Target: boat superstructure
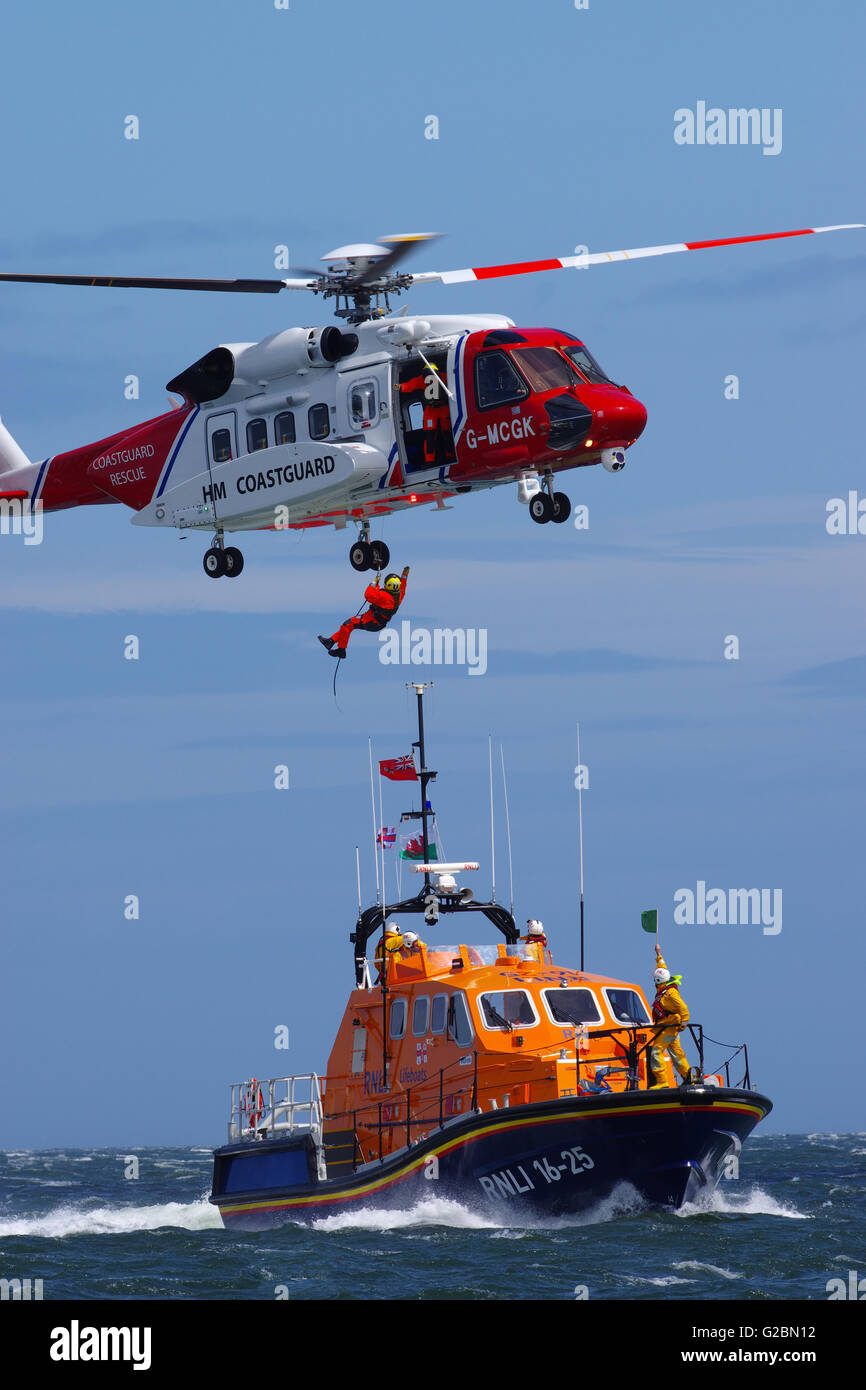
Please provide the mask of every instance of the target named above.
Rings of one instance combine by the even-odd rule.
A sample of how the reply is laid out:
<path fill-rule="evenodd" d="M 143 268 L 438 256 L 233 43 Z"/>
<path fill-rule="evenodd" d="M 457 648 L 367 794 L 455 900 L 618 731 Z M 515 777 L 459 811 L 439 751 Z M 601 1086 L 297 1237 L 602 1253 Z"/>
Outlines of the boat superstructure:
<path fill-rule="evenodd" d="M 421 811 L 423 861 L 413 866 L 423 878 L 418 894 L 361 911 L 351 936 L 355 978 L 323 1078 L 314 1074 L 233 1085 L 228 1143 L 216 1151 L 212 1199 L 228 1226 L 255 1229 L 361 1207 L 406 1207 L 433 1193 L 506 1213 L 566 1214 L 583 1209 L 628 1183 L 647 1201 L 678 1207 L 718 1181 L 726 1164 L 772 1103 L 752 1088 L 746 1045 L 737 1046 L 709 1072 L 702 1025 L 689 1025 L 699 1062 L 687 1084 L 677 1086 L 668 1061 L 667 1086 L 654 1087 L 647 1056 L 655 1033 L 650 1008 L 640 986 L 614 977 L 556 965 L 545 939 L 520 934 L 511 911 L 495 901 L 480 902 L 456 880 L 478 865 L 436 862 L 429 857 L 427 784 L 436 775 L 425 767 L 422 686 L 418 688 Z M 437 939 L 451 918 L 472 941 L 492 926 L 500 939 L 493 942 L 444 944 Z M 417 934 L 406 923 L 420 915 Z"/>

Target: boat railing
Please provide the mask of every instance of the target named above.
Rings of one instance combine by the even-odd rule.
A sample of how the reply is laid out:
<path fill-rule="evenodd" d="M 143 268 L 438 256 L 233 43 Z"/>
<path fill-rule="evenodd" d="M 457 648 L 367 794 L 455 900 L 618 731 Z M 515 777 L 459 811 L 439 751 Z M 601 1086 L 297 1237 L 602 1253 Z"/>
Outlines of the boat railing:
<path fill-rule="evenodd" d="M 260 1140 L 306 1133 L 310 1134 L 317 1148 L 321 1151 L 323 1110 L 321 1083 L 316 1072 L 262 1081 L 256 1079 L 232 1084 L 228 1136 L 229 1143 Z"/>
<path fill-rule="evenodd" d="M 466 1076 L 466 1057 L 446 1067 L 417 1087 L 391 1092 L 387 1099 L 373 1100 L 367 1105 L 342 1112 L 328 1111 L 328 1121 L 345 1120 L 340 1143 L 347 1131 L 351 1138 L 353 1172 L 359 1165 L 382 1158 L 392 1151 L 394 1136 L 404 1134 L 407 1147 L 427 1133 L 474 1112 L 510 1107 L 514 1083 L 502 1077 L 487 1081 L 479 1078 L 479 1054 L 476 1049 L 472 1054 L 472 1073 Z M 616 1050 L 606 1057 L 593 1050 L 592 1057 L 582 1057 L 578 1038 L 567 1060 L 575 1062 L 575 1089 L 579 1095 L 591 1092 L 602 1077 L 623 1074 L 627 1092 L 648 1087 L 648 1064 L 641 1070 L 641 1061 L 655 1041 L 656 1029 L 652 1024 L 636 1023 L 603 1030 L 592 1029 L 591 1039 L 613 1038 Z M 725 1086 L 751 1090 L 747 1045 L 724 1044 L 708 1037 L 699 1023 L 687 1026 L 698 1053 L 698 1074 L 705 1078 L 705 1044 L 732 1049 L 728 1057 L 715 1064 L 714 1076 L 724 1072 Z M 738 1057 L 742 1058 L 744 1070 L 741 1079 L 732 1079 L 732 1069 Z M 466 1081 L 456 1088 L 450 1083 L 462 1071 Z M 324 1135 L 324 1145 L 327 1156 L 328 1134 Z M 383 1137 L 390 1134 L 387 1146 Z"/>

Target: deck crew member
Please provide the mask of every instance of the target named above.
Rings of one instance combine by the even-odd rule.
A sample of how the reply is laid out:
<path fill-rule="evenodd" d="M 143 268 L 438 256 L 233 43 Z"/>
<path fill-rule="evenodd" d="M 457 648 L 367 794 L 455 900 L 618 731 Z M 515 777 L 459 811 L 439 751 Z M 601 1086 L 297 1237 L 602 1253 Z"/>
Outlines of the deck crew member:
<path fill-rule="evenodd" d="M 677 1037 L 689 1020 L 689 1010 L 679 991 L 680 976 L 671 976 L 657 944 L 656 949 L 657 965 L 653 978 L 657 989 L 652 1008 L 653 1022 L 658 1026 L 655 1038 L 650 1050 L 650 1068 L 653 1075 L 653 1082 L 650 1089 L 667 1087 L 665 1056 L 666 1050 L 685 1085 L 690 1079 L 690 1068 L 686 1057 Z"/>
<path fill-rule="evenodd" d="M 409 566 L 405 566 L 401 576 L 389 574 L 380 588 L 377 584 L 368 585 L 364 596 L 368 606 L 362 614 L 348 618 L 331 637 L 321 636 L 317 638 L 334 658 L 345 658 L 347 645 L 352 632 L 357 628 L 370 632 L 378 632 L 384 629 L 395 615 L 405 597 Z"/>
<path fill-rule="evenodd" d="M 385 954 L 389 956 L 403 948 L 405 939 L 398 925 L 394 923 L 385 928 L 384 947 Z M 381 979 L 382 973 L 383 947 L 381 936 L 377 943 L 375 954 L 375 962 L 377 970 L 377 980 Z"/>
<path fill-rule="evenodd" d="M 544 953 L 548 943 L 544 932 L 543 923 L 537 919 L 527 919 L 526 933 L 520 940 L 529 944 L 526 954 L 528 959 L 534 959 L 540 963 L 544 963 Z"/>

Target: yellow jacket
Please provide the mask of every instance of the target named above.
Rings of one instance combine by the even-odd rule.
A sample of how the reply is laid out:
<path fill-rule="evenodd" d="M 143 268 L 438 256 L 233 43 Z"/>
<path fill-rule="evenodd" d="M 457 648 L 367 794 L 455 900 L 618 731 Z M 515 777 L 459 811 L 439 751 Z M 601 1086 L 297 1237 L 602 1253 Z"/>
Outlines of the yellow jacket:
<path fill-rule="evenodd" d="M 689 1009 L 680 994 L 675 981 L 672 978 L 669 982 L 657 988 L 655 1004 L 664 1011 L 660 1018 L 656 1018 L 656 1007 L 653 1011 L 653 1018 L 659 1027 L 682 1027 L 689 1021 Z M 657 965 L 662 968 L 667 968 L 666 963 L 657 951 Z"/>

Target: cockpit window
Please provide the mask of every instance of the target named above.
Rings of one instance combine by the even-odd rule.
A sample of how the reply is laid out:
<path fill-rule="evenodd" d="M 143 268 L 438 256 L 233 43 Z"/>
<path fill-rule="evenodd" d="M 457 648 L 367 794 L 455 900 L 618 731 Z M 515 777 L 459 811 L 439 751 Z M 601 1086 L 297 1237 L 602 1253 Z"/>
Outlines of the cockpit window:
<path fill-rule="evenodd" d="M 546 989 L 543 993 L 552 1021 L 557 1024 L 566 1026 L 584 1023 L 597 1023 L 603 1021 L 595 999 L 591 991 L 585 988 L 565 988 L 563 989 Z"/>
<path fill-rule="evenodd" d="M 488 1029 L 505 1029 L 509 1032 L 515 1025 L 532 1026 L 538 1022 L 531 1002 L 526 992 L 522 990 L 508 990 L 485 993 L 480 996 L 481 1013 L 484 1026 Z"/>
<path fill-rule="evenodd" d="M 650 1021 L 646 1007 L 638 994 L 633 990 L 622 988 L 606 988 L 605 993 L 612 1013 L 617 1022 L 624 1023 L 644 1024 Z"/>
<path fill-rule="evenodd" d="M 532 347 L 514 350 L 513 355 L 533 389 L 537 391 L 545 391 L 558 388 L 568 388 L 577 384 L 581 379 L 557 349 L 550 347 Z"/>
<path fill-rule="evenodd" d="M 475 381 L 476 399 L 479 409 L 489 409 L 525 399 L 530 390 L 504 351 L 482 352 L 475 360 Z"/>
<path fill-rule="evenodd" d="M 567 344 L 562 347 L 563 351 L 575 365 L 583 376 L 591 383 L 598 384 L 613 384 L 583 344 Z"/>

